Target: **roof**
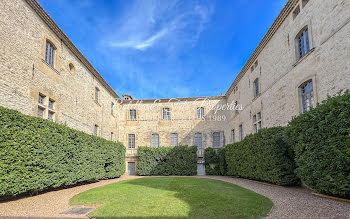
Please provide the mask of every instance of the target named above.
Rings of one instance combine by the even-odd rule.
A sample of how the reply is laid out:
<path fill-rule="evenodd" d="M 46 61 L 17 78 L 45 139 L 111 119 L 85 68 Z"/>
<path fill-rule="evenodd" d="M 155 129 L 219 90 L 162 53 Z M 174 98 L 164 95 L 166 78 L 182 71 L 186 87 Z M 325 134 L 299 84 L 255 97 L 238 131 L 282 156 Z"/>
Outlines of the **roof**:
<path fill-rule="evenodd" d="M 274 35 L 287 17 L 300 0 L 288 0 L 288 1 L 269 29 L 257 47 L 252 54 L 239 73 L 230 87 L 227 91 L 225 95 L 228 96 L 231 94 L 234 88 L 247 71 L 251 68 L 250 67 L 255 61 L 264 48 Z"/>
<path fill-rule="evenodd" d="M 79 50 L 67 36 L 59 27 L 49 15 L 36 0 L 25 0 L 30 6 L 39 16 L 48 26 L 62 41 L 71 51 L 85 66 L 97 79 L 109 92 L 114 98 L 116 98 L 121 99 L 118 95 L 110 86 L 104 79 L 100 74 L 92 65 L 87 59 Z"/>
<path fill-rule="evenodd" d="M 141 102 L 144 103 L 155 103 L 153 102 L 158 101 L 157 103 L 173 102 L 180 101 L 188 101 L 205 100 L 217 100 L 224 99 L 227 97 L 225 96 L 209 96 L 205 97 L 196 97 L 180 98 L 176 98 L 158 99 L 141 99 L 135 100 L 137 99 L 131 100 L 123 100 L 122 104 L 137 104 Z"/>

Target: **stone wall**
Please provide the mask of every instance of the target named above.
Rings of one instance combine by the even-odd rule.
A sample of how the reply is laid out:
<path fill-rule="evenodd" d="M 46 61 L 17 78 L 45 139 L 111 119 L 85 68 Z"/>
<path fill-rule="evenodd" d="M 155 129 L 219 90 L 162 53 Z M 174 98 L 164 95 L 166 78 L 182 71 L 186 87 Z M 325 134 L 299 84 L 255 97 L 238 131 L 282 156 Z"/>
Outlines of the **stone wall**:
<path fill-rule="evenodd" d="M 341 90 L 350 89 L 350 2 L 345 0 L 323 1 L 310 0 L 303 8 L 301 1 L 294 1 L 292 10 L 264 48 L 253 62 L 258 59 L 258 66 L 251 72 L 251 65 L 244 73 L 240 80 L 236 79 L 235 83 L 237 87 L 235 92 L 226 93 L 228 102 L 237 101 L 243 105 L 244 110 L 237 115 L 228 112 L 229 127 L 226 131 L 226 137 L 234 128 L 237 140 L 239 134 L 238 129 L 239 125 L 243 124 L 244 135 L 254 132 L 253 117 L 258 111 L 262 113 L 262 127 L 283 126 L 294 116 L 300 113 L 299 87 L 303 82 L 312 79 L 314 88 L 314 106 L 323 100 L 329 95 L 333 95 Z M 309 29 L 311 51 L 298 62 L 296 56 L 296 44 L 295 37 L 307 25 Z M 260 96 L 254 98 L 253 89 L 253 81 L 259 77 L 261 92 Z M 294 19 L 292 11 L 299 5 L 302 10 Z"/>
<path fill-rule="evenodd" d="M 99 136 L 110 139 L 111 132 L 117 133 L 116 117 L 111 115 L 111 104 L 119 96 L 105 89 L 105 84 L 98 80 L 89 70 L 72 52 L 52 30 L 24 0 L 6 0 L 1 2 L 0 25 L 0 43 L 1 47 L 0 58 L 0 105 L 16 110 L 29 115 L 37 116 L 38 106 L 38 97 L 40 93 L 46 96 L 44 105 L 48 105 L 48 98 L 54 100 L 55 109 L 54 120 L 59 123 L 65 124 L 70 127 L 92 134 L 96 123 L 99 127 Z M 54 67 L 52 67 L 45 62 L 45 52 L 46 40 L 52 42 L 56 48 Z M 98 87 L 100 91 L 100 104 L 95 103 L 94 98 L 95 87 Z M 74 65 L 75 71 L 69 69 L 69 62 Z M 47 119 L 47 110 L 43 116 Z"/>

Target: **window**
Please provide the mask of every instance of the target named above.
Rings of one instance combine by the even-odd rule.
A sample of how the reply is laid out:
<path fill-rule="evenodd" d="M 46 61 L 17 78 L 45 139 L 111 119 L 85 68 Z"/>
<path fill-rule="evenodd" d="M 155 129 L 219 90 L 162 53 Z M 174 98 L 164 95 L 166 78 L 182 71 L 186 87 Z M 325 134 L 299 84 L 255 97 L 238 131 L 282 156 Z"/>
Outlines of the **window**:
<path fill-rule="evenodd" d="M 172 146 L 178 146 L 178 134 L 176 133 L 171 133 L 170 138 L 171 143 L 170 141 L 171 145 Z"/>
<path fill-rule="evenodd" d="M 100 92 L 99 88 L 95 87 L 95 102 L 98 103 L 99 103 L 99 92 Z"/>
<path fill-rule="evenodd" d="M 300 6 L 298 5 L 293 12 L 293 19 L 294 19 L 299 15 L 300 11 Z"/>
<path fill-rule="evenodd" d="M 40 107 L 38 107 L 38 117 L 43 118 L 44 116 L 44 109 Z"/>
<path fill-rule="evenodd" d="M 260 124 L 262 124 L 261 120 L 262 122 L 261 116 L 261 112 L 257 113 L 257 114 L 253 116 L 253 120 L 254 130 L 256 134 L 261 128 L 263 126 Z"/>
<path fill-rule="evenodd" d="M 55 101 L 50 98 L 49 100 L 49 104 L 48 105 L 49 109 L 50 109 L 54 110 L 54 103 Z"/>
<path fill-rule="evenodd" d="M 297 36 L 296 38 L 297 52 L 297 56 L 298 60 L 305 56 L 310 49 L 309 40 L 309 34 L 308 27 L 307 27 L 301 31 Z"/>
<path fill-rule="evenodd" d="M 259 79 L 258 77 L 257 79 L 255 79 L 253 83 L 254 83 L 253 87 L 254 91 L 254 97 L 256 97 L 260 94 Z"/>
<path fill-rule="evenodd" d="M 68 67 L 69 65 L 69 70 L 73 75 L 75 72 L 75 68 L 73 64 L 71 63 L 69 63 Z"/>
<path fill-rule="evenodd" d="M 251 66 L 251 72 L 255 71 L 254 70 L 254 66 Z"/>
<path fill-rule="evenodd" d="M 213 148 L 220 148 L 221 144 L 220 143 L 220 132 L 214 132 L 213 135 Z"/>
<path fill-rule="evenodd" d="M 39 93 L 38 99 L 38 103 L 42 105 L 44 105 L 45 96 Z"/>
<path fill-rule="evenodd" d="M 242 123 L 239 127 L 239 136 L 240 140 L 243 140 L 243 127 Z"/>
<path fill-rule="evenodd" d="M 111 106 L 111 115 L 114 115 L 114 103 L 112 101 Z"/>
<path fill-rule="evenodd" d="M 200 150 L 202 147 L 202 133 L 195 133 L 194 140 L 194 145 L 196 145 Z"/>
<path fill-rule="evenodd" d="M 129 134 L 128 137 L 128 149 L 135 149 L 135 134 Z"/>
<path fill-rule="evenodd" d="M 94 136 L 98 136 L 98 125 L 95 124 L 94 127 Z"/>
<path fill-rule="evenodd" d="M 112 132 L 111 131 L 110 137 L 110 141 L 113 141 L 114 137 L 114 133 Z"/>
<path fill-rule="evenodd" d="M 47 40 L 46 43 L 45 62 L 46 61 L 50 66 L 54 67 L 55 51 L 56 48 L 54 46 L 51 42 Z"/>
<path fill-rule="evenodd" d="M 54 112 L 49 111 L 48 114 L 48 120 L 53 121 L 54 119 Z"/>
<path fill-rule="evenodd" d="M 198 107 L 197 110 L 197 119 L 204 119 L 204 108 L 202 107 Z"/>
<path fill-rule="evenodd" d="M 152 147 L 156 147 L 155 148 L 159 147 L 159 135 L 157 134 L 152 134 Z"/>
<path fill-rule="evenodd" d="M 163 120 L 170 120 L 170 109 L 168 108 L 163 108 Z"/>
<path fill-rule="evenodd" d="M 135 121 L 136 119 L 136 109 L 132 109 L 131 108 L 129 117 L 131 121 Z"/>
<path fill-rule="evenodd" d="M 256 60 L 254 64 L 254 68 L 256 69 L 258 65 L 258 60 Z"/>
<path fill-rule="evenodd" d="M 233 128 L 231 131 L 231 136 L 232 142 L 230 143 L 235 143 L 235 131 Z"/>
<path fill-rule="evenodd" d="M 239 112 L 238 101 L 235 101 L 235 114 L 238 114 Z"/>
<path fill-rule="evenodd" d="M 301 111 L 303 113 L 309 111 L 310 109 L 313 105 L 313 97 L 314 99 L 313 90 L 313 85 L 312 80 L 310 80 L 306 82 L 299 87 L 300 93 Z"/>
<path fill-rule="evenodd" d="M 306 5 L 309 1 L 310 0 L 302 0 L 302 6 L 305 7 Z"/>

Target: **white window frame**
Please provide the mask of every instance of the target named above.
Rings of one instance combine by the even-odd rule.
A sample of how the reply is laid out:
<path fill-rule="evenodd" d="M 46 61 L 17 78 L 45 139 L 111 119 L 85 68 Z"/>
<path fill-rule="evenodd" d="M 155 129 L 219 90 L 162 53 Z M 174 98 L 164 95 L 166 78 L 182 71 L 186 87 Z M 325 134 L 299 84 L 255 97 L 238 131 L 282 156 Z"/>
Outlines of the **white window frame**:
<path fill-rule="evenodd" d="M 42 107 L 38 106 L 38 110 L 37 115 L 39 118 L 44 118 L 44 113 L 45 109 Z"/>
<path fill-rule="evenodd" d="M 213 135 L 213 148 L 216 149 L 220 148 L 221 146 L 221 136 L 220 132 L 213 132 L 212 137 Z"/>
<path fill-rule="evenodd" d="M 202 133 L 198 132 L 196 134 L 195 132 L 194 139 L 194 145 L 197 146 L 198 149 L 202 149 L 203 143 L 203 137 Z"/>
<path fill-rule="evenodd" d="M 46 63 L 53 67 L 54 67 L 55 63 L 55 56 L 56 48 L 52 42 L 48 40 L 46 40 L 45 58 Z"/>
<path fill-rule="evenodd" d="M 112 132 L 111 131 L 110 140 L 111 141 L 113 141 L 114 137 L 114 133 Z"/>
<path fill-rule="evenodd" d="M 135 134 L 128 134 L 128 149 L 135 149 L 135 138 L 136 138 Z"/>
<path fill-rule="evenodd" d="M 95 87 L 95 95 L 94 99 L 96 103 L 99 103 L 100 95 L 100 89 L 97 87 Z"/>
<path fill-rule="evenodd" d="M 98 134 L 98 129 L 99 127 L 96 123 L 94 126 L 94 134 L 93 132 L 94 136 L 98 136 L 99 132 Z"/>
<path fill-rule="evenodd" d="M 129 112 L 129 120 L 132 121 L 136 121 L 137 119 L 137 113 L 136 109 L 130 109 Z"/>
<path fill-rule="evenodd" d="M 299 60 L 305 56 L 311 49 L 310 33 L 309 26 L 305 26 L 297 35 L 295 39 L 296 43 L 296 48 L 297 60 Z"/>
<path fill-rule="evenodd" d="M 314 101 L 314 84 L 312 79 L 306 81 L 299 86 L 299 94 L 300 108 L 300 112 L 303 113 L 308 111 L 313 107 Z M 304 89 L 306 88 L 310 88 L 310 84 L 311 85 L 311 89 L 307 90 Z"/>
<path fill-rule="evenodd" d="M 166 108 L 168 107 L 164 108 L 163 109 L 163 120 L 170 120 L 171 116 L 170 118 L 170 108 Z"/>
<path fill-rule="evenodd" d="M 159 146 L 159 134 L 155 133 L 153 133 L 152 136 L 152 142 L 151 143 L 153 148 L 158 148 Z"/>
<path fill-rule="evenodd" d="M 262 127 L 262 118 L 261 114 L 262 116 L 261 112 L 259 112 L 253 116 L 253 120 L 254 132 L 257 133 Z"/>
<path fill-rule="evenodd" d="M 114 103 L 112 101 L 111 106 L 111 115 L 114 115 Z"/>
<path fill-rule="evenodd" d="M 178 146 L 178 133 L 171 133 L 170 136 L 170 145 L 173 146 Z"/>
<path fill-rule="evenodd" d="M 198 107 L 197 110 L 197 119 L 203 120 L 204 118 L 204 107 Z"/>

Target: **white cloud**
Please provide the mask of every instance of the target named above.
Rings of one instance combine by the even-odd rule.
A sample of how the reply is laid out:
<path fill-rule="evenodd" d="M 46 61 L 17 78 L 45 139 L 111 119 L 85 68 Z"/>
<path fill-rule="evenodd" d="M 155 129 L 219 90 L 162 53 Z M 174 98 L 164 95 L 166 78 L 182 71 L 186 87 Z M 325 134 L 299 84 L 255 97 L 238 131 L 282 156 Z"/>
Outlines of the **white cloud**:
<path fill-rule="evenodd" d="M 172 1 L 152 0 L 148 1 L 140 0 L 135 0 L 127 7 L 122 15 L 116 19 L 115 23 L 111 27 L 108 35 L 103 38 L 104 44 L 111 47 L 126 48 L 132 48 L 138 50 L 146 50 L 156 46 L 165 50 L 168 50 L 180 47 L 188 43 L 194 44 L 210 19 L 213 9 L 212 5 L 201 5 L 194 1 Z"/>
<path fill-rule="evenodd" d="M 143 40 L 133 40 L 122 42 L 112 42 L 111 41 L 110 46 L 115 47 L 129 47 L 140 50 L 144 50 L 153 45 L 154 43 L 165 35 L 166 35 L 168 31 L 167 28 L 165 28 L 160 31 L 156 33 L 148 38 Z"/>

